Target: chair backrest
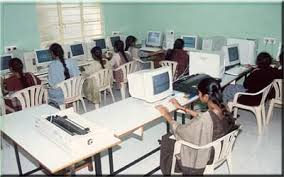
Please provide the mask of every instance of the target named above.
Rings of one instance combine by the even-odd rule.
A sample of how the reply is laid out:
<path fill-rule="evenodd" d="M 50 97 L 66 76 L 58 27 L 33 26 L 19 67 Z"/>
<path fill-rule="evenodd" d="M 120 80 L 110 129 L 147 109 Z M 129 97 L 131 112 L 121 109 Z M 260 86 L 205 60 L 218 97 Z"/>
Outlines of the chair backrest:
<path fill-rule="evenodd" d="M 175 80 L 177 65 L 178 63 L 175 61 L 160 61 L 159 63 L 162 67 L 166 66 L 170 66 L 172 70 L 173 79 Z"/>
<path fill-rule="evenodd" d="M 97 86 L 99 89 L 107 87 L 107 86 L 111 85 L 113 78 L 112 70 L 110 69 L 103 69 L 96 72 L 87 78 L 95 78 Z"/>
<path fill-rule="evenodd" d="M 262 93 L 262 97 L 261 100 L 260 105 L 264 104 L 268 94 L 271 88 L 272 84 L 273 83 L 270 84 L 264 88 L 260 91 L 257 93 L 260 94 Z"/>
<path fill-rule="evenodd" d="M 138 69 L 138 65 L 137 61 L 130 61 L 132 62 L 128 62 L 124 64 L 119 67 L 122 71 L 123 73 L 123 82 L 125 82 L 126 84 L 127 80 L 127 75 L 130 73 L 136 72 Z"/>
<path fill-rule="evenodd" d="M 240 129 L 240 127 L 238 127 L 238 128 L 234 130 L 226 135 L 208 144 L 203 146 L 197 146 L 186 142 L 182 140 L 177 141 L 175 142 L 179 144 L 174 146 L 177 147 L 181 147 L 181 145 L 184 145 L 194 149 L 200 150 L 203 149 L 208 149 L 213 147 L 214 149 L 214 156 L 213 165 L 219 163 L 223 162 L 228 156 L 232 151 L 236 138 Z"/>
<path fill-rule="evenodd" d="M 44 104 L 47 103 L 47 89 L 42 85 L 36 85 L 34 86 L 28 87 L 24 89 L 18 91 L 12 94 L 11 97 L 16 98 L 19 100 L 22 110 L 28 108 L 38 105 Z"/>
<path fill-rule="evenodd" d="M 56 85 L 56 87 L 60 87 L 63 92 L 64 96 L 64 101 L 65 103 L 69 103 L 73 102 L 77 100 L 81 97 L 82 89 L 83 84 L 84 80 L 81 76 L 76 76 L 63 81 Z"/>
<path fill-rule="evenodd" d="M 0 102 L 1 109 L 0 112 L 1 110 L 0 115 L 1 116 L 6 114 L 5 106 L 5 102 L 4 101 L 2 89 L 0 91 Z"/>
<path fill-rule="evenodd" d="M 275 90 L 275 99 L 280 100 L 282 99 L 282 86 L 283 80 L 281 79 L 275 79 L 272 84 L 272 85 Z"/>

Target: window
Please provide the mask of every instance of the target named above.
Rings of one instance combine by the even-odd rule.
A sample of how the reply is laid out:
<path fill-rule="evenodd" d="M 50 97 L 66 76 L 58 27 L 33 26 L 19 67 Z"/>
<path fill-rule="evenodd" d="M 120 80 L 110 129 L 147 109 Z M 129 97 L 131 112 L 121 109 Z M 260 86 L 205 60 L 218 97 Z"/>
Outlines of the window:
<path fill-rule="evenodd" d="M 104 35 L 102 15 L 101 8 L 99 4 L 95 3 L 59 3 L 41 3 L 37 4 L 38 21 L 40 34 L 41 47 L 45 47 L 49 46 L 52 42 L 58 42 L 62 44 L 69 44 L 75 41 L 81 41 L 85 42 L 90 41 L 90 39 L 101 37 Z"/>

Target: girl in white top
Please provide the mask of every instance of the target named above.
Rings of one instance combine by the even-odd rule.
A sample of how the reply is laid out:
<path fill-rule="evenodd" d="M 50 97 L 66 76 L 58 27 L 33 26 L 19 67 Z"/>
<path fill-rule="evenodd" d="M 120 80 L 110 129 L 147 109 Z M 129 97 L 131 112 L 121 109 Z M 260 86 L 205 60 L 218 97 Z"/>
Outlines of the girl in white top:
<path fill-rule="evenodd" d="M 112 68 L 115 69 L 124 64 L 132 60 L 132 57 L 124 51 L 124 43 L 120 40 L 116 40 L 114 44 L 114 53 L 112 58 L 111 61 Z M 116 82 L 116 85 L 115 85 L 117 89 L 121 89 L 119 88 L 121 87 L 119 83 L 123 81 L 123 74 L 121 70 L 118 70 L 113 72 L 113 76 Z"/>
<path fill-rule="evenodd" d="M 125 43 L 126 43 L 125 47 L 125 51 L 128 51 L 130 55 L 132 58 L 136 58 L 138 59 L 140 58 L 138 52 L 139 54 L 139 49 L 135 47 L 137 39 L 137 38 L 131 35 L 127 37 Z"/>
<path fill-rule="evenodd" d="M 106 59 L 103 58 L 102 51 L 100 47 L 95 47 L 91 49 L 91 51 L 92 57 L 95 61 L 91 64 L 84 67 L 84 76 L 87 77 L 91 75 L 100 70 L 105 69 L 112 69 L 111 63 Z M 83 91 L 86 98 L 90 101 L 95 104 L 99 104 L 100 102 L 100 93 L 96 81 L 94 77 L 92 78 L 87 78 L 84 83 L 83 87 Z"/>

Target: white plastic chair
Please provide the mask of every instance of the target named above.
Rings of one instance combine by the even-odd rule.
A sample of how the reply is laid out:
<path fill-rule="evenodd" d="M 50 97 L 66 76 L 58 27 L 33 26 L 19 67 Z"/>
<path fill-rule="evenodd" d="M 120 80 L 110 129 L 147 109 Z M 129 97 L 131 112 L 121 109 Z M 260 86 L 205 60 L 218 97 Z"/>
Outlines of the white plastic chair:
<path fill-rule="evenodd" d="M 193 149 L 199 150 L 204 149 L 214 148 L 214 159 L 212 164 L 208 165 L 206 165 L 204 172 L 204 174 L 214 174 L 214 169 L 220 165 L 225 161 L 227 161 L 227 162 L 229 173 L 232 173 L 232 165 L 231 161 L 233 145 L 234 145 L 236 138 L 240 129 L 240 126 L 239 128 L 220 138 L 206 145 L 202 146 L 198 146 L 190 143 L 183 140 L 179 140 L 175 142 L 171 171 L 171 175 L 176 174 L 174 171 L 176 163 L 176 155 L 180 153 L 181 151 L 181 147 L 183 146 L 187 146 Z"/>
<path fill-rule="evenodd" d="M 22 110 L 28 108 L 43 104 L 47 103 L 47 92 L 46 88 L 42 85 L 36 85 L 34 86 L 28 87 L 24 89 L 20 90 L 16 92 L 11 95 L 11 98 L 17 98 L 17 100 L 19 100 Z"/>
<path fill-rule="evenodd" d="M 127 75 L 130 73 L 136 72 L 138 70 L 138 66 L 137 61 L 130 61 L 132 62 L 128 62 L 124 64 L 113 70 L 114 72 L 117 71 L 122 70 L 123 76 L 123 81 L 119 83 L 121 86 L 120 90 L 122 99 L 125 99 L 126 85 L 128 81 L 127 79 Z M 117 82 L 116 80 L 115 82 Z"/>
<path fill-rule="evenodd" d="M 83 98 L 81 94 L 82 92 L 82 88 L 84 80 L 81 76 L 76 76 L 78 77 L 73 77 L 69 79 L 65 80 L 55 86 L 61 88 L 62 92 L 63 90 L 64 98 L 64 104 L 62 105 L 60 105 L 60 109 L 65 109 L 65 105 L 71 103 L 73 104 L 73 107 L 75 111 L 77 111 L 76 107 L 78 106 L 79 109 L 79 105 L 78 101 L 81 101 L 84 111 L 87 112 L 87 111 Z"/>
<path fill-rule="evenodd" d="M 159 63 L 162 67 L 166 66 L 170 66 L 172 70 L 173 80 L 177 79 L 176 78 L 176 73 L 177 65 L 178 63 L 174 61 L 160 61 Z"/>
<path fill-rule="evenodd" d="M 110 92 L 113 102 L 115 102 L 115 99 L 112 90 L 112 85 L 113 77 L 112 70 L 110 69 L 103 69 L 87 77 L 87 79 L 94 78 L 95 78 L 97 87 L 98 87 L 99 91 L 100 92 L 104 92 L 104 101 L 106 104 L 106 95 L 107 89 Z M 101 100 L 101 94 L 100 96 L 100 102 Z"/>
<path fill-rule="evenodd" d="M 281 79 L 275 79 L 272 84 L 273 89 L 274 87 L 275 93 L 275 97 L 271 99 L 270 104 L 268 111 L 266 123 L 267 124 L 269 123 L 272 116 L 272 112 L 275 104 L 282 105 L 282 88 L 283 80 Z"/>
<path fill-rule="evenodd" d="M 228 103 L 228 106 L 231 112 L 233 108 L 234 110 L 234 117 L 237 117 L 237 114 L 238 108 L 244 109 L 250 111 L 255 114 L 258 128 L 258 133 L 260 136 L 262 132 L 262 128 L 265 123 L 266 119 L 265 118 L 265 101 L 268 94 L 271 88 L 271 85 L 273 84 L 270 84 L 258 92 L 257 93 L 253 93 L 239 92 L 235 94 L 233 101 Z M 250 106 L 238 103 L 237 101 L 239 97 L 239 96 L 243 95 L 254 96 L 259 95 L 262 94 L 262 97 L 259 105 L 255 106 Z"/>

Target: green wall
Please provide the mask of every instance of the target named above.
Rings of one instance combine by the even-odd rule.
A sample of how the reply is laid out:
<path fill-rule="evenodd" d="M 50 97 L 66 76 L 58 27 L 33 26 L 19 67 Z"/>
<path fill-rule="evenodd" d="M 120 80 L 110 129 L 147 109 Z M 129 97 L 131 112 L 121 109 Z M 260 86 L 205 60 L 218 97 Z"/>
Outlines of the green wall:
<path fill-rule="evenodd" d="M 281 15 L 281 3 L 175 3 L 177 4 L 169 3 L 165 3 L 161 4 L 157 3 L 146 3 L 139 5 L 140 16 L 139 19 L 138 28 L 140 32 L 139 36 L 145 36 L 145 32 L 148 30 L 157 30 L 162 31 L 173 29 L 179 37 L 182 34 L 197 34 L 203 37 L 218 35 L 221 35 L 226 37 L 249 38 L 258 39 L 259 51 L 266 50 L 275 54 L 277 53 L 279 40 L 281 40 L 281 26 L 282 22 Z M 263 37 L 272 37 L 278 39 L 277 44 L 273 47 L 268 45 L 265 47 L 263 43 Z"/>
<path fill-rule="evenodd" d="M 40 45 L 39 32 L 37 26 L 37 16 L 35 6 L 33 3 L 3 3 L 3 8 L 1 12 L 2 20 L 1 26 L 2 30 L 2 35 L 1 40 L 4 46 L 15 45 L 21 49 L 31 50 L 39 47 Z M 4 47 L 1 47 L 2 51 L 4 51 Z"/>
<path fill-rule="evenodd" d="M 275 56 L 278 49 L 278 41 L 281 40 L 281 3 L 103 3 L 102 3 L 105 28 L 106 35 L 110 35 L 112 31 L 120 31 L 125 34 L 132 34 L 143 39 L 147 30 L 155 30 L 164 31 L 168 29 L 174 30 L 178 36 L 182 34 L 197 34 L 203 37 L 218 35 L 222 35 L 226 37 L 253 38 L 258 40 L 259 51 L 264 50 L 271 52 Z M 2 29 L 2 33 L 1 41 L 4 46 L 9 45 L 16 45 L 20 48 L 29 50 L 40 47 L 39 33 L 37 26 L 37 18 L 35 4 L 31 3 L 5 3 L 1 12 L 3 19 L 1 23 Z M 273 37 L 277 39 L 277 44 L 273 46 L 264 46 L 263 41 L 263 37 Z"/>

